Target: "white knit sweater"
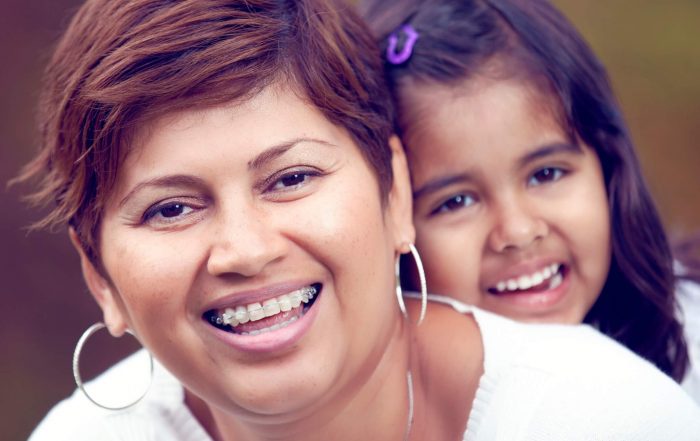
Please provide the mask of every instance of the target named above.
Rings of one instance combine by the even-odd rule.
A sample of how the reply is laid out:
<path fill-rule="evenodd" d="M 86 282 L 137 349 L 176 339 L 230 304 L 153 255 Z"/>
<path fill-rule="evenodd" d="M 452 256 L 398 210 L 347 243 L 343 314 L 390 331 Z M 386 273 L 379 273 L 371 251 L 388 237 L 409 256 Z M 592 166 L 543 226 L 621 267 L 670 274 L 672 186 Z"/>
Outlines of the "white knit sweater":
<path fill-rule="evenodd" d="M 691 395 L 698 405 L 700 405 L 700 284 L 689 281 L 684 281 L 679 284 L 677 291 L 677 296 L 681 309 L 681 317 L 684 327 L 684 331 L 690 359 L 690 366 L 682 384 L 683 388 Z"/>
<path fill-rule="evenodd" d="M 528 325 L 515 322 L 443 297 L 431 296 L 432 301 L 450 304 L 460 312 L 473 314 L 481 329 L 485 352 L 485 366 L 463 439 L 470 441 L 562 441 L 605 441 L 696 441 L 700 440 L 700 410 L 680 387 L 650 364 L 640 359 L 625 348 L 586 326 Z M 54 407 L 30 437 L 30 441 L 212 441 L 184 404 L 184 391 L 178 380 L 156 363 L 154 382 L 148 394 L 138 405 L 128 410 L 116 412 L 105 411 L 95 407 L 78 391 Z M 113 379 L 116 374 L 144 369 L 145 351 L 140 351 L 121 362 L 95 380 L 105 390 L 121 388 Z"/>

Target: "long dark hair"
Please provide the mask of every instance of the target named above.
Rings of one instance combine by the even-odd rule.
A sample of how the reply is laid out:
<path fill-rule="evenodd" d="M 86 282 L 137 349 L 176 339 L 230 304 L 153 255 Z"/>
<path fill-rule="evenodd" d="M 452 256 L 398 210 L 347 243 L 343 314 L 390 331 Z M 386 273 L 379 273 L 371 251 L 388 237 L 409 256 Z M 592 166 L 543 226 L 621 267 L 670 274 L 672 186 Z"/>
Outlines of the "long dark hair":
<path fill-rule="evenodd" d="M 672 253 L 661 221 L 642 174 L 632 141 L 603 66 L 570 22 L 546 0 L 400 0 L 391 2 L 372 0 L 361 5 L 361 9 L 385 52 L 390 33 L 399 38 L 399 46 L 406 37 L 396 30 L 409 23 L 420 36 L 408 60 L 399 64 L 385 63 L 387 78 L 397 104 L 397 129 L 401 134 L 411 116 L 402 103 L 410 93 L 411 84 L 456 85 L 479 73 L 489 61 L 499 60 L 509 75 L 521 75 L 544 93 L 552 96 L 558 104 L 562 125 L 572 140 L 580 139 L 595 150 L 601 162 L 610 206 L 613 256 L 610 271 L 602 292 L 584 320 L 648 360 L 677 381 L 682 379 L 688 365 L 688 355 L 681 325 L 676 315 L 675 282 Z"/>

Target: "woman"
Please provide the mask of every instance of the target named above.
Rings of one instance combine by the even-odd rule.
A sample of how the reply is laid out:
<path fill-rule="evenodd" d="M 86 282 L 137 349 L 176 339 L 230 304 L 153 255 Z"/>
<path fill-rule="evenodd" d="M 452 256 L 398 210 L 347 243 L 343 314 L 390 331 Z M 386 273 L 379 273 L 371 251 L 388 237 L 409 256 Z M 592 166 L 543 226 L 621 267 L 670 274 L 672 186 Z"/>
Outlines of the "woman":
<path fill-rule="evenodd" d="M 304 0 L 295 2 L 198 0 L 170 2 L 88 0 L 71 23 L 48 68 L 42 108 L 43 150 L 23 176 L 44 175 L 38 198 L 57 202 L 47 222 L 68 222 L 88 287 L 103 311 L 104 323 L 114 337 L 131 331 L 157 361 L 151 390 L 135 405 L 113 412 L 89 388 L 56 406 L 30 439 L 306 440 L 327 439 L 519 439 L 546 431 L 555 440 L 564 432 L 588 438 L 597 433 L 617 439 L 638 439 L 641 434 L 687 440 L 700 428 L 699 412 L 677 387 L 649 365 L 585 327 L 555 328 L 568 337 L 564 346 L 540 327 L 529 328 L 477 311 L 433 305 L 423 319 L 422 305 L 409 302 L 406 314 L 394 271 L 397 256 L 413 249 L 410 188 L 401 144 L 391 134 L 392 112 L 377 51 L 359 19 L 343 5 L 324 0 Z M 118 373 L 134 378 L 143 351 L 112 368 L 93 384 L 111 396 L 127 386 L 116 381 Z M 79 369 L 81 338 L 75 356 L 76 381 L 83 390 Z M 577 350 L 569 356 L 570 341 L 577 341 Z"/>

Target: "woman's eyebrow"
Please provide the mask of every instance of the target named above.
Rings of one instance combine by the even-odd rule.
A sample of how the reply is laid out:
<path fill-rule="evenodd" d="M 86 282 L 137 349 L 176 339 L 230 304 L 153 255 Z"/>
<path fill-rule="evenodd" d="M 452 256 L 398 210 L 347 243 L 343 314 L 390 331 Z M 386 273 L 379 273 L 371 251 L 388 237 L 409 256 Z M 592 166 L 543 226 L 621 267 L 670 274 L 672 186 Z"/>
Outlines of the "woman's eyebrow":
<path fill-rule="evenodd" d="M 462 173 L 444 176 L 441 176 L 429 181 L 417 189 L 413 193 L 413 198 L 417 199 L 431 193 L 438 191 L 443 188 L 458 183 L 472 181 L 474 177 L 469 173 Z"/>
<path fill-rule="evenodd" d="M 204 185 L 203 181 L 199 178 L 189 175 L 166 175 L 147 180 L 138 184 L 121 199 L 118 206 L 121 207 L 134 195 L 143 189 L 149 187 L 158 187 L 162 188 L 169 187 L 183 187 L 200 186 Z"/>
<path fill-rule="evenodd" d="M 205 185 L 203 180 L 197 177 L 189 175 L 168 175 L 151 179 L 140 183 L 133 188 L 125 197 L 120 200 L 118 206 L 122 206 L 136 193 L 147 187 L 176 187 L 199 186 Z M 266 163 L 280 156 L 301 143 L 314 143 L 329 146 L 336 146 L 324 140 L 313 138 L 296 138 L 296 139 L 271 146 L 257 156 L 252 160 L 248 162 L 248 169 L 252 170 L 260 168 Z"/>
<path fill-rule="evenodd" d="M 577 144 L 565 142 L 558 142 L 544 145 L 526 154 L 518 161 L 520 166 L 523 167 L 534 161 L 535 161 L 541 158 L 560 153 L 568 153 L 583 154 L 582 148 Z"/>
<path fill-rule="evenodd" d="M 292 139 L 272 146 L 263 151 L 247 164 L 249 170 L 255 170 L 260 168 L 267 163 L 281 156 L 291 149 L 302 143 L 313 143 L 322 145 L 335 147 L 336 145 L 322 139 L 303 137 Z"/>

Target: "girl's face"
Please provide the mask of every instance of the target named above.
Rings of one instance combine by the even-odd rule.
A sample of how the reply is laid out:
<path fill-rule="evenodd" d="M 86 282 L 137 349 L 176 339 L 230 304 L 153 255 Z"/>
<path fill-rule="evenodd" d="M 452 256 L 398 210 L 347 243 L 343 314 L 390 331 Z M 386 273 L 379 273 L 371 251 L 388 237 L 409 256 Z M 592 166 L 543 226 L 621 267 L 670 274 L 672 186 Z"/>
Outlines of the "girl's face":
<path fill-rule="evenodd" d="M 596 153 L 586 145 L 572 143 L 561 128 L 546 101 L 531 89 L 516 81 L 482 80 L 471 81 L 458 88 L 431 86 L 420 87 L 411 94 L 412 121 L 419 121 L 407 130 L 405 140 L 414 189 L 414 221 L 417 231 L 417 246 L 425 264 L 429 291 L 452 296 L 485 309 L 520 320 L 571 323 L 581 322 L 601 291 L 608 273 L 611 257 L 609 210 L 601 167 Z"/>
<path fill-rule="evenodd" d="M 320 411 L 330 400 L 350 394 L 371 376 L 400 328 L 400 313 L 393 294 L 395 250 L 414 237 L 410 217 L 410 191 L 400 145 L 393 145 L 396 180 L 386 204 L 382 206 L 376 176 L 346 131 L 332 124 L 288 89 L 275 86 L 244 103 L 202 110 L 190 110 L 162 117 L 136 133 L 134 148 L 119 171 L 117 186 L 107 203 L 99 235 L 101 256 L 108 278 L 104 278 L 83 258 L 87 282 L 102 308 L 109 328 L 115 335 L 132 328 L 147 348 L 196 395 L 218 408 L 254 421 L 261 415 L 286 421 Z"/>

